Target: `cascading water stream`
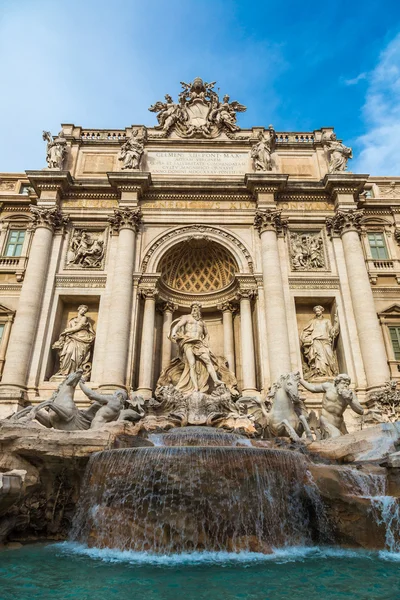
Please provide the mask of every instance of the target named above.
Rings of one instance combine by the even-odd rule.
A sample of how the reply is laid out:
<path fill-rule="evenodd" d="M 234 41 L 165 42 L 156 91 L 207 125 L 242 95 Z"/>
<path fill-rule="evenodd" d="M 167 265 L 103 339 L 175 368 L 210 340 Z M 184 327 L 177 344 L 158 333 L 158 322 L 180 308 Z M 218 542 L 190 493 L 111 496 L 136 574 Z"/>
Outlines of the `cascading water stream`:
<path fill-rule="evenodd" d="M 72 533 L 72 539 L 93 546 L 162 553 L 205 551 L 247 551 L 270 552 L 271 548 L 289 545 L 305 545 L 328 542 L 327 523 L 318 491 L 309 472 L 306 458 L 295 452 L 238 446 L 242 437 L 223 433 L 217 447 L 214 430 L 208 437 L 204 430 L 197 439 L 198 446 L 180 444 L 195 443 L 196 432 L 192 429 L 178 433 L 163 434 L 165 446 L 105 451 L 92 456 L 88 465 Z"/>
<path fill-rule="evenodd" d="M 348 485 L 349 494 L 368 499 L 371 504 L 371 513 L 376 522 L 385 527 L 385 541 L 386 549 L 391 552 L 400 552 L 400 508 L 399 499 L 395 497 L 387 495 L 387 478 L 385 474 L 373 473 L 366 473 L 360 470 L 347 467 L 343 467 L 341 473 L 342 479 Z"/>

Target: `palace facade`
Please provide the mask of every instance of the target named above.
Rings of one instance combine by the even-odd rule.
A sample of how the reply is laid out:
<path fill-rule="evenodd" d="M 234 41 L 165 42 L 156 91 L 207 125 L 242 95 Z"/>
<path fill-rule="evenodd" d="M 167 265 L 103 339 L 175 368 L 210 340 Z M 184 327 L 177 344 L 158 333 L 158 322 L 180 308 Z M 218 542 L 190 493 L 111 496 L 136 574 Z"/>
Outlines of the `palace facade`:
<path fill-rule="evenodd" d="M 310 381 L 324 381 L 339 373 L 348 373 L 360 399 L 390 379 L 400 379 L 400 177 L 375 177 L 346 170 L 352 151 L 338 140 L 330 127 L 310 132 L 276 132 L 271 128 L 239 129 L 235 115 L 246 107 L 217 95 L 212 86 L 198 79 L 184 86 L 177 103 L 169 96 L 149 109 L 159 114 L 156 127 L 132 126 L 122 130 L 89 130 L 66 123 L 55 139 L 46 131 L 48 169 L 0 175 L 1 226 L 0 241 L 0 416 L 4 417 L 29 402 L 38 403 L 51 396 L 64 376 L 80 367 L 93 389 L 111 390 L 120 387 L 136 390 L 146 398 L 153 396 L 159 375 L 176 355 L 177 347 L 168 336 L 174 320 L 190 311 L 192 302 L 200 302 L 210 337 L 210 349 L 234 371 L 242 395 L 265 395 L 281 374 L 298 370 Z M 318 407 L 320 396 L 310 393 L 307 404 Z M 84 395 L 77 390 L 77 399 L 84 402 Z"/>

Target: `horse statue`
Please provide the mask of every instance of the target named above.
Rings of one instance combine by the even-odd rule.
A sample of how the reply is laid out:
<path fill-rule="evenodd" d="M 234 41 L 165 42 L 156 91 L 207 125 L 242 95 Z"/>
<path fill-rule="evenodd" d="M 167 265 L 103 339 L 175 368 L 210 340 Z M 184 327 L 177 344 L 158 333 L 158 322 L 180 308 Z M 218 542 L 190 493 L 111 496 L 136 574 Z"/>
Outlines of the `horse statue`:
<path fill-rule="evenodd" d="M 78 409 L 74 401 L 74 395 L 77 384 L 81 380 L 83 373 L 82 369 L 75 372 L 70 373 L 53 394 L 51 398 L 41 403 L 35 407 L 30 406 L 12 415 L 8 420 L 15 421 L 29 422 L 35 419 L 45 427 L 68 431 L 89 429 L 92 421 L 97 411 L 102 405 L 95 403 L 86 410 L 82 410 Z"/>
<path fill-rule="evenodd" d="M 298 385 L 300 378 L 300 372 L 292 372 L 285 375 L 280 376 L 278 382 L 273 385 L 267 397 L 272 403 L 270 410 L 265 415 L 265 419 L 271 436 L 276 437 L 288 437 L 294 441 L 299 441 L 304 431 L 308 440 L 313 442 L 313 436 L 307 419 L 308 415 L 301 397 L 299 396 Z M 263 402 L 264 409 L 263 414 L 266 410 Z"/>

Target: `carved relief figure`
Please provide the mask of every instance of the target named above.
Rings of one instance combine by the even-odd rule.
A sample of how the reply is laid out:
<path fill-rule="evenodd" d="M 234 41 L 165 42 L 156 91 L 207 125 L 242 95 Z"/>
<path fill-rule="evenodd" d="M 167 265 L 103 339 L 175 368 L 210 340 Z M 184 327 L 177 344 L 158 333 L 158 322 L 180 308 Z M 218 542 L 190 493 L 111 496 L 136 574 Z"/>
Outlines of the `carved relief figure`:
<path fill-rule="evenodd" d="M 157 386 L 165 386 L 171 384 L 178 390 L 184 393 L 201 392 L 207 392 L 210 388 L 210 378 L 214 388 L 224 383 L 235 396 L 238 392 L 232 388 L 232 383 L 236 383 L 234 376 L 227 368 L 211 351 L 209 347 L 209 336 L 206 324 L 201 317 L 201 305 L 195 302 L 191 306 L 191 313 L 171 322 L 170 339 L 177 343 L 179 348 L 179 358 L 172 360 L 170 364 L 161 374 Z"/>
<path fill-rule="evenodd" d="M 290 237 L 290 251 L 292 268 L 295 270 L 316 270 L 325 268 L 325 260 L 322 235 L 314 233 L 303 233 L 291 232 Z"/>
<path fill-rule="evenodd" d="M 366 413 L 364 422 L 368 423 L 385 422 L 395 422 L 400 420 L 400 390 L 398 387 L 398 382 L 395 380 L 390 380 L 381 388 L 373 392 L 369 395 L 367 404 L 372 409 Z"/>
<path fill-rule="evenodd" d="M 121 146 L 118 158 L 119 161 L 123 161 L 122 169 L 138 170 L 140 166 L 141 159 L 144 151 L 144 134 L 139 135 L 138 129 L 132 132 L 132 137 L 128 138 L 122 146 Z"/>
<path fill-rule="evenodd" d="M 179 95 L 179 103 L 175 103 L 169 94 L 165 96 L 165 102 L 157 102 L 149 108 L 150 111 L 158 113 L 157 117 L 159 124 L 156 128 L 162 130 L 162 135 L 167 137 L 173 128 L 179 136 L 187 138 L 196 137 L 203 137 L 212 138 L 218 136 L 223 130 L 230 137 L 239 129 L 236 123 L 236 113 L 245 111 L 246 107 L 236 101 L 230 102 L 229 96 L 224 96 L 221 103 L 218 95 L 214 90 L 215 82 L 208 83 L 197 77 L 192 83 L 181 82 L 183 91 Z"/>
<path fill-rule="evenodd" d="M 67 265 L 72 265 L 84 268 L 98 268 L 102 266 L 104 255 L 104 241 L 100 233 L 96 237 L 93 233 L 89 234 L 86 230 L 75 230 L 71 239 L 67 257 Z"/>
<path fill-rule="evenodd" d="M 322 141 L 327 157 L 328 163 L 328 173 L 342 172 L 346 170 L 348 159 L 353 157 L 351 148 L 346 146 L 338 141 L 335 132 L 330 132 L 332 133 L 325 134 Z"/>
<path fill-rule="evenodd" d="M 339 332 L 339 325 L 337 313 L 335 313 L 333 325 L 329 319 L 323 317 L 324 308 L 318 305 L 313 308 L 315 316 L 303 330 L 300 335 L 300 342 L 305 364 L 306 379 L 322 377 L 331 377 L 337 374 L 337 364 L 334 352 L 334 344 Z"/>
<path fill-rule="evenodd" d="M 351 380 L 348 374 L 340 374 L 335 377 L 334 382 L 326 382 L 315 385 L 300 379 L 300 383 L 309 391 L 315 393 L 323 393 L 321 414 L 319 420 L 319 425 L 323 439 L 333 437 L 337 437 L 348 433 L 344 421 L 343 414 L 348 406 L 355 412 L 360 415 L 364 415 L 364 409 L 360 404 L 354 392 L 349 388 Z"/>
<path fill-rule="evenodd" d="M 52 348 L 58 350 L 60 365 L 56 375 L 60 375 L 65 376 L 81 368 L 88 377 L 91 370 L 91 366 L 90 357 L 95 338 L 95 333 L 89 320 L 86 314 L 88 311 L 88 306 L 84 305 L 80 305 L 77 310 L 77 316 L 72 318 L 69 322 L 67 327 L 60 335 L 59 339 L 53 344 Z"/>
<path fill-rule="evenodd" d="M 67 144 L 66 140 L 63 136 L 63 131 L 61 131 L 55 139 L 49 131 L 43 131 L 43 140 L 47 141 L 46 156 L 46 160 L 48 164 L 48 168 L 62 170 L 63 166 L 64 159 L 66 155 L 67 151 L 66 144 Z"/>
<path fill-rule="evenodd" d="M 273 168 L 272 154 L 275 150 L 275 137 L 276 139 L 275 131 L 271 124 L 267 132 L 260 132 L 258 137 L 259 141 L 251 147 L 251 156 L 253 160 L 254 170 L 257 171 L 271 171 Z"/>

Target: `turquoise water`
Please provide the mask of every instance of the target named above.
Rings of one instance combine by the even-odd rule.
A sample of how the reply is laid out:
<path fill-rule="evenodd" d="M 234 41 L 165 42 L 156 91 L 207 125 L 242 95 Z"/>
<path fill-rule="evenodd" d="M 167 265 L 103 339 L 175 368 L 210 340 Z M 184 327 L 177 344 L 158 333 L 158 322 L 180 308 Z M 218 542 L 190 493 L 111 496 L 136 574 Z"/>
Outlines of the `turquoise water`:
<path fill-rule="evenodd" d="M 277 551 L 273 556 L 245 553 L 235 555 L 224 553 L 213 553 L 159 556 L 138 553 L 91 549 L 71 543 L 26 546 L 18 550 L 7 550 L 0 552 L 0 600 L 234 600 L 279 600 L 283 599 L 326 600 L 334 599 L 359 600 L 400 600 L 400 554 L 379 553 L 313 548 L 291 548 Z"/>

